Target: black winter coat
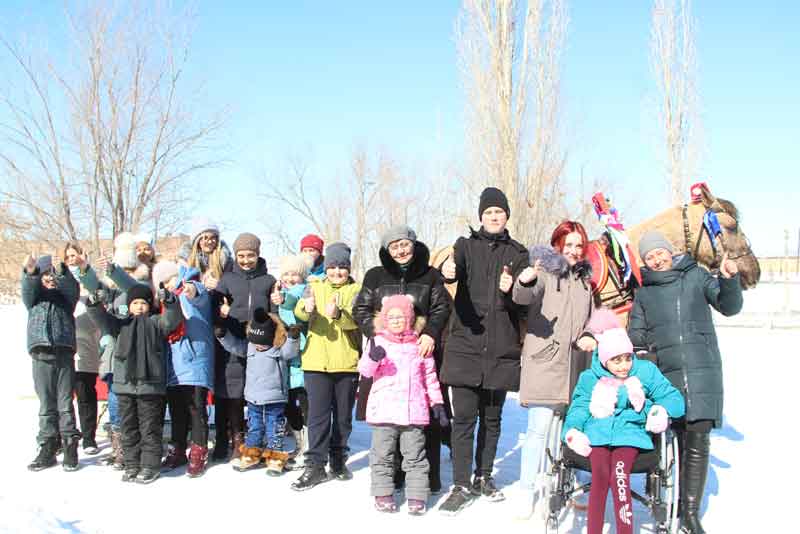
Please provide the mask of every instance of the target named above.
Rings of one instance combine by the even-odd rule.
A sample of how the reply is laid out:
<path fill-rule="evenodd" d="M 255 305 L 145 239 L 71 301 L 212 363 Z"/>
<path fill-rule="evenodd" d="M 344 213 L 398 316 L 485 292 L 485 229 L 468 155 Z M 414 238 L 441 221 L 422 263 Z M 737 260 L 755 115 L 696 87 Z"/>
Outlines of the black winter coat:
<path fill-rule="evenodd" d="M 378 252 L 382 264 L 367 271 L 353 307 L 353 315 L 362 334 L 367 338 L 373 337 L 375 333 L 373 320 L 382 307 L 382 301 L 384 297 L 400 294 L 410 295 L 414 301 L 415 316 L 425 318 L 425 325 L 421 333 L 431 336 L 436 344 L 433 356 L 439 369 L 441 365 L 441 336 L 451 312 L 452 299 L 444 286 L 443 277 L 437 269 L 429 266 L 430 254 L 428 247 L 423 242 L 416 242 L 412 259 L 408 269 L 403 270 L 384 247 Z M 372 382 L 371 378 L 360 377 L 359 391 L 356 413 L 356 420 L 366 420 L 366 406 Z"/>
<path fill-rule="evenodd" d="M 481 229 L 457 240 L 454 247 L 454 261 L 456 265 L 456 278 L 445 282 L 458 282 L 454 305 L 454 313 L 451 318 L 440 380 L 448 385 L 477 387 L 509 391 L 518 391 L 520 379 L 520 354 L 521 350 L 520 321 L 527 308 L 513 303 L 511 290 L 504 294 L 499 288 L 499 280 L 504 266 L 508 266 L 514 278 L 529 265 L 528 252 L 524 246 L 509 237 L 508 232 L 494 236 Z"/>
<path fill-rule="evenodd" d="M 245 323 L 249 321 L 257 308 L 262 308 L 269 312 L 277 313 L 277 308 L 272 305 L 269 296 L 276 281 L 274 277 L 267 272 L 266 261 L 259 257 L 256 267 L 249 271 L 245 271 L 234 261 L 230 271 L 225 271 L 214 292 L 215 314 L 217 314 L 223 297 L 227 298 L 231 306 L 228 319 L 219 321 L 235 335 L 241 338 L 246 337 Z M 246 359 L 229 353 L 217 342 L 215 346 L 215 395 L 221 398 L 240 399 L 244 397 L 246 366 Z"/>
<path fill-rule="evenodd" d="M 403 271 L 398 263 L 393 260 L 386 249 L 381 248 L 379 254 L 381 265 L 369 269 L 364 278 L 361 289 L 354 303 L 353 315 L 363 335 L 368 338 L 374 336 L 373 319 L 381 309 L 383 297 L 401 294 L 409 295 L 413 298 L 416 317 L 426 318 L 425 326 L 421 333 L 429 335 L 438 342 L 450 315 L 451 300 L 439 271 L 429 266 L 430 255 L 428 246 L 418 241 L 414 248 L 414 254 L 408 269 Z"/>
<path fill-rule="evenodd" d="M 685 397 L 688 421 L 713 420 L 715 427 L 721 426 L 723 406 L 723 382 L 720 352 L 709 305 L 724 315 L 730 316 L 740 312 L 743 301 L 739 275 L 729 279 L 716 278 L 699 266 L 689 255 L 676 257 L 671 271 L 658 272 L 642 268 L 643 287 L 637 290 L 629 321 L 629 334 L 634 346 L 646 348 L 656 354 L 658 368 Z"/>

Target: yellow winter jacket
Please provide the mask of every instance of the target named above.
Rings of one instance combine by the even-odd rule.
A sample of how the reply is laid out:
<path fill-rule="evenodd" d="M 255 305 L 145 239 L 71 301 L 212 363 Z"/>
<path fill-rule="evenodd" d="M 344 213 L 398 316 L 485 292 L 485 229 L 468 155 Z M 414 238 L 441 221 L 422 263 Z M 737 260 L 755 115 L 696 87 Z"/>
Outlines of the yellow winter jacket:
<path fill-rule="evenodd" d="M 305 299 L 301 299 L 297 302 L 294 312 L 298 320 L 309 323 L 307 342 L 302 357 L 302 370 L 333 373 L 338 372 L 350 372 L 357 373 L 357 365 L 359 357 L 359 337 L 358 327 L 352 315 L 353 303 L 362 286 L 351 279 L 343 286 L 335 286 L 326 279 L 319 281 L 311 281 L 307 287 L 315 296 L 316 310 L 310 314 L 305 311 Z M 331 319 L 325 315 L 326 304 L 338 293 L 341 313 L 337 319 Z"/>

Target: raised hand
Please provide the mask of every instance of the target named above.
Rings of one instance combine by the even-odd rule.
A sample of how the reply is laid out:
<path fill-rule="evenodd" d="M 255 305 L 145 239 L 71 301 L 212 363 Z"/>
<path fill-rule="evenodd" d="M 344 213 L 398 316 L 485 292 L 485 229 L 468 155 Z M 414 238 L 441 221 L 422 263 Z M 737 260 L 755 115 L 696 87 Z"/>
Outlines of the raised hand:
<path fill-rule="evenodd" d="M 451 253 L 441 267 L 441 272 L 444 277 L 451 280 L 456 278 L 456 266 Z"/>
<path fill-rule="evenodd" d="M 203 276 L 203 283 L 205 287 L 209 290 L 213 290 L 217 288 L 219 281 L 210 271 Z"/>
<path fill-rule="evenodd" d="M 223 301 L 221 305 L 220 304 L 219 313 L 221 318 L 226 319 L 228 318 L 230 311 L 230 305 L 228 300 L 227 297 L 223 296 Z"/>
<path fill-rule="evenodd" d="M 738 272 L 738 266 L 735 261 L 729 259 L 727 251 L 723 255 L 720 266 L 720 275 L 724 278 L 728 279 L 734 277 Z"/>
<path fill-rule="evenodd" d="M 597 341 L 590 336 L 583 336 L 577 340 L 576 344 L 578 348 L 582 351 L 593 352 L 597 346 Z"/>
<path fill-rule="evenodd" d="M 502 268 L 502 273 L 499 280 L 499 288 L 501 292 L 506 293 L 510 290 L 513 284 L 513 277 L 510 266 L 506 265 Z"/>
<path fill-rule="evenodd" d="M 271 301 L 274 305 L 279 306 L 284 303 L 285 298 L 281 291 L 281 281 L 279 280 L 274 283 L 272 294 L 271 292 Z"/>
<path fill-rule="evenodd" d="M 183 294 L 189 299 L 195 299 L 198 293 L 196 286 L 191 282 L 186 281 L 183 285 Z"/>
<path fill-rule="evenodd" d="M 518 278 L 519 282 L 523 284 L 528 284 L 535 280 L 538 276 L 541 271 L 541 260 L 536 260 L 533 266 L 526 267 L 520 274 Z"/>
<path fill-rule="evenodd" d="M 111 266 L 113 263 L 113 256 L 109 254 L 103 253 L 101 251 L 101 254 L 96 261 L 95 266 L 98 270 L 105 273 L 109 271 Z"/>
<path fill-rule="evenodd" d="M 36 259 L 30 254 L 28 254 L 22 264 L 24 270 L 30 275 L 35 271 L 36 265 Z"/>
<path fill-rule="evenodd" d="M 325 311 L 327 316 L 332 319 L 338 318 L 340 314 L 340 298 L 338 293 L 334 293 L 328 303 L 327 303 Z"/>
<path fill-rule="evenodd" d="M 316 310 L 316 304 L 314 295 L 313 291 L 309 291 L 309 293 L 304 299 L 304 305 L 306 313 L 311 314 Z"/>

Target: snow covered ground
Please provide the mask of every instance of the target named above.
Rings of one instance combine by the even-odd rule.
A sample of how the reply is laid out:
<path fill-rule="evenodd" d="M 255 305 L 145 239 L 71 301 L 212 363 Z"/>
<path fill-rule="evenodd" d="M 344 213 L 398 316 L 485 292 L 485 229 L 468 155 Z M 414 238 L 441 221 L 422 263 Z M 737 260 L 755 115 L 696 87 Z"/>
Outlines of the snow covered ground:
<path fill-rule="evenodd" d="M 204 477 L 192 481 L 183 475 L 183 470 L 163 477 L 151 486 L 121 483 L 120 473 L 98 464 L 96 457 L 81 457 L 81 470 L 67 474 L 58 467 L 32 474 L 25 467 L 35 454 L 38 402 L 33 391 L 29 357 L 25 349 L 25 311 L 19 306 L 0 306 L 0 327 L 5 346 L 4 371 L 0 376 L 0 403 L 3 422 L 0 444 L 0 532 L 38 533 L 219 532 L 240 533 L 294 525 L 302 531 L 350 531 L 452 528 L 459 532 L 544 532 L 541 520 L 515 521 L 510 503 L 478 502 L 456 517 L 443 517 L 433 510 L 419 519 L 406 516 L 404 503 L 399 514 L 388 516 L 374 512 L 369 494 L 368 451 L 371 433 L 365 424 L 356 424 L 351 439 L 352 455 L 348 464 L 355 478 L 348 482 L 329 482 L 302 494 L 293 492 L 287 487 L 297 474 L 289 473 L 278 479 L 266 476 L 263 470 L 237 474 L 227 465 L 213 465 Z M 718 328 L 725 365 L 725 426 L 712 434 L 712 457 L 702 518 L 708 532 L 776 532 L 797 531 L 785 518 L 791 513 L 798 469 L 785 451 L 776 447 L 777 440 L 797 433 L 786 413 L 789 389 L 797 386 L 800 359 L 794 346 L 800 330 L 733 327 Z M 526 415 L 511 397 L 505 407 L 502 436 L 495 466 L 497 483 L 510 495 L 516 490 L 520 458 L 519 445 L 525 429 Z M 568 515 L 559 532 L 585 532 L 583 516 Z M 636 510 L 637 532 L 652 532 L 652 522 L 641 507 Z M 759 295 L 761 289 L 745 293 L 746 303 L 762 303 L 773 299 Z M 443 449 L 443 484 L 452 482 L 447 449 Z M 444 494 L 430 499 L 432 508 L 444 498 Z M 108 439 L 100 435 L 101 446 L 108 447 Z M 642 488 L 642 480 L 634 480 L 634 487 Z"/>

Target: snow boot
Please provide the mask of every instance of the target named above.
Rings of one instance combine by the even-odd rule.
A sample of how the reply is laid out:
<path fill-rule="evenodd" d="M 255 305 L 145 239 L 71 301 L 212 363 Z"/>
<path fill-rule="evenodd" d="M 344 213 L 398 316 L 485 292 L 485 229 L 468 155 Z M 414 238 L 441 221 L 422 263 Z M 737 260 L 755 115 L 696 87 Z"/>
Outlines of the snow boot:
<path fill-rule="evenodd" d="M 147 467 L 140 470 L 136 477 L 135 481 L 140 484 L 149 484 L 153 482 L 159 478 L 160 474 L 159 469 L 156 469 Z"/>
<path fill-rule="evenodd" d="M 709 433 L 703 432 L 686 431 L 684 439 L 685 448 L 683 452 L 684 463 L 681 467 L 682 473 L 680 488 L 681 494 L 680 498 L 681 504 L 681 532 L 687 534 L 706 534 L 700 522 L 699 514 L 706 482 L 709 460 L 710 438 Z"/>
<path fill-rule="evenodd" d="M 269 450 L 265 450 L 264 455 L 267 467 L 267 475 L 274 476 L 279 476 L 283 474 L 289 457 L 289 453 L 283 451 Z"/>
<path fill-rule="evenodd" d="M 478 496 L 482 496 L 491 502 L 497 502 L 502 501 L 506 498 L 501 491 L 497 489 L 491 476 L 480 476 L 476 475 L 473 480 L 470 490 L 473 495 Z"/>
<path fill-rule="evenodd" d="M 331 477 L 341 481 L 346 481 L 351 480 L 353 476 L 349 469 L 346 466 L 346 456 L 333 456 L 330 460 L 330 473 Z"/>
<path fill-rule="evenodd" d="M 189 462 L 186 454 L 186 450 L 175 445 L 171 444 L 168 447 L 168 452 L 161 465 L 161 470 L 164 472 L 168 472 L 187 464 Z"/>
<path fill-rule="evenodd" d="M 69 472 L 77 470 L 79 466 L 78 457 L 78 448 L 80 439 L 78 435 L 67 439 L 62 462 L 62 466 L 64 470 Z"/>
<path fill-rule="evenodd" d="M 461 486 L 454 486 L 446 499 L 438 509 L 443 515 L 454 516 L 470 505 L 476 500 L 476 496 L 472 494 L 472 492 Z"/>
<path fill-rule="evenodd" d="M 318 465 L 308 464 L 299 478 L 290 485 L 291 489 L 298 491 L 305 491 L 310 489 L 317 485 L 330 480 L 324 467 Z"/>
<path fill-rule="evenodd" d="M 96 442 L 95 438 L 91 437 L 84 437 L 82 443 L 82 447 L 84 454 L 90 455 L 94 455 L 99 454 L 100 450 Z"/>
<path fill-rule="evenodd" d="M 420 499 L 408 499 L 408 514 L 414 516 L 418 516 L 422 515 L 426 512 L 427 508 L 425 501 Z"/>
<path fill-rule="evenodd" d="M 125 468 L 124 463 L 124 456 L 121 443 L 121 432 L 112 430 L 111 435 L 111 441 L 112 449 L 110 454 L 102 460 L 107 464 L 111 466 L 116 470 L 122 470 Z"/>
<path fill-rule="evenodd" d="M 256 468 L 261 465 L 262 457 L 262 450 L 257 447 L 247 447 L 243 444 L 240 449 L 240 456 L 238 461 L 233 461 L 233 468 L 238 471 L 242 472 Z"/>
<path fill-rule="evenodd" d="M 244 445 L 245 441 L 243 433 L 234 433 L 232 441 L 232 453 L 230 461 L 236 463 L 240 458 L 242 454 L 244 449 Z"/>
<path fill-rule="evenodd" d="M 206 462 L 208 455 L 208 448 L 199 446 L 199 445 L 193 443 L 190 448 L 187 475 L 192 478 L 195 478 L 201 476 L 205 473 L 206 466 Z"/>
<path fill-rule="evenodd" d="M 374 499 L 374 505 L 376 510 L 380 512 L 387 513 L 392 513 L 397 512 L 398 508 L 393 495 L 389 495 L 387 496 L 376 496 Z"/>
<path fill-rule="evenodd" d="M 224 440 L 216 439 L 213 451 L 211 455 L 211 462 L 224 462 L 228 461 L 230 455 L 229 446 L 230 444 L 226 437 Z"/>
<path fill-rule="evenodd" d="M 30 471 L 40 471 L 49 467 L 55 466 L 57 464 L 56 453 L 57 444 L 55 438 L 48 438 L 41 444 L 36 458 L 27 466 Z"/>
<path fill-rule="evenodd" d="M 125 469 L 122 478 L 122 482 L 135 482 L 140 470 L 139 467 L 129 467 Z"/>

